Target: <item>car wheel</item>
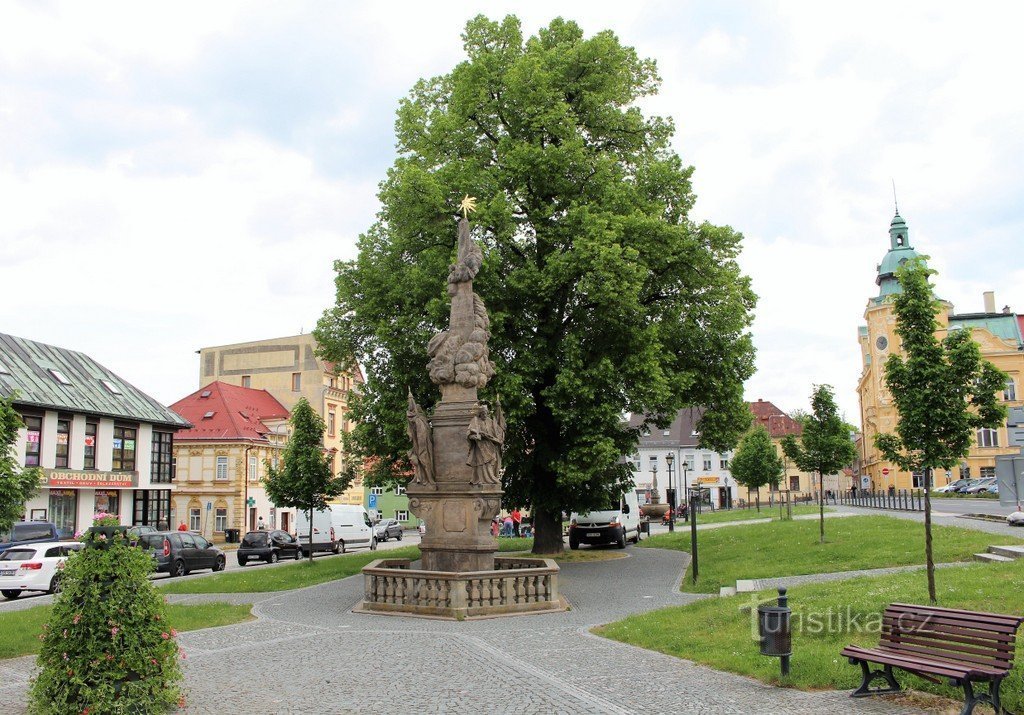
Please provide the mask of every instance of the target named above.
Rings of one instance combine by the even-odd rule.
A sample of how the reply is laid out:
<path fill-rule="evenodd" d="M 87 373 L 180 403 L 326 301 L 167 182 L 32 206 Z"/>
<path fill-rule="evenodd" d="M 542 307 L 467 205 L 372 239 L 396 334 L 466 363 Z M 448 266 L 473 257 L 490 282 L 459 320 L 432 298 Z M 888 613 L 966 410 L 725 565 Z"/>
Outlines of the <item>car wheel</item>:
<path fill-rule="evenodd" d="M 299 561 L 302 557 L 302 550 L 298 547 L 295 551 L 294 559 Z"/>
<path fill-rule="evenodd" d="M 237 559 L 238 565 L 244 567 L 247 563 L 247 558 L 243 556 L 238 556 Z"/>
<path fill-rule="evenodd" d="M 377 550 L 377 547 L 378 543 L 376 537 L 372 537 L 371 540 L 370 546 L 370 550 L 373 551 Z"/>
<path fill-rule="evenodd" d="M 386 533 L 384 533 L 379 540 L 382 542 L 386 542 L 388 541 L 388 537 Z"/>
<path fill-rule="evenodd" d="M 579 543 L 578 539 L 570 535 L 569 540 L 569 545 L 571 550 L 577 550 L 579 547 Z"/>
<path fill-rule="evenodd" d="M 639 544 L 641 540 L 641 530 L 639 525 L 638 524 L 636 531 L 635 539 L 633 541 L 634 544 Z"/>
<path fill-rule="evenodd" d="M 342 554 L 346 553 L 346 546 L 344 540 L 337 541 L 335 553 L 342 553 Z"/>
<path fill-rule="evenodd" d="M 59 575 L 55 575 L 51 581 L 48 591 L 51 594 L 56 594 L 61 592 L 62 588 L 62 584 Z"/>
<path fill-rule="evenodd" d="M 279 559 L 279 555 L 277 551 L 272 551 L 270 555 L 268 560 L 270 564 L 278 563 Z"/>
<path fill-rule="evenodd" d="M 0 593 L 4 598 L 8 600 L 12 600 L 16 599 L 21 595 L 21 591 L 17 590 L 2 590 Z"/>
<path fill-rule="evenodd" d="M 217 572 L 225 570 L 226 562 L 225 558 L 223 556 L 219 556 L 216 560 L 213 567 L 213 571 Z"/>
<path fill-rule="evenodd" d="M 180 559 L 174 561 L 171 568 L 170 573 L 171 577 L 180 577 L 185 576 L 187 572 L 184 561 Z"/>
<path fill-rule="evenodd" d="M 623 549 L 626 547 L 626 531 L 624 527 L 623 527 L 616 543 L 618 548 Z"/>
<path fill-rule="evenodd" d="M 401 532 L 399 532 L 397 536 L 397 540 L 400 541 L 403 539 L 403 533 Z"/>

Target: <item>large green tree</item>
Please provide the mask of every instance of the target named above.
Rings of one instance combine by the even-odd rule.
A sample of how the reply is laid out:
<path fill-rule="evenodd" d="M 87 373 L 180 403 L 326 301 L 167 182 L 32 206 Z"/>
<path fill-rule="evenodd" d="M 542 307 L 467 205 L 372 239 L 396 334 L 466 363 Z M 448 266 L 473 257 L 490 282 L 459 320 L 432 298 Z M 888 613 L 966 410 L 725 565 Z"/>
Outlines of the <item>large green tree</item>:
<path fill-rule="evenodd" d="M 634 452 L 641 429 L 623 427 L 624 413 L 652 414 L 651 422 L 663 425 L 684 405 L 708 406 L 700 427 L 703 445 L 728 450 L 749 423 L 741 386 L 753 371 L 753 348 L 748 330 L 756 298 L 736 262 L 742 237 L 730 228 L 695 222 L 688 215 L 694 201 L 688 168 L 671 149 L 672 122 L 643 115 L 634 102 L 655 92 L 660 82 L 653 60 L 642 59 L 608 30 L 586 38 L 577 24 L 559 18 L 526 40 L 515 16 L 495 23 L 480 15 L 468 23 L 463 36 L 466 59 L 445 75 L 419 81 L 400 105 L 396 126 L 398 157 L 380 187 L 379 218 L 360 239 L 357 259 L 336 264 L 337 304 L 319 321 L 316 336 L 325 357 L 342 363 L 354 359 L 366 366 L 367 383 L 353 402 L 353 455 L 381 457 L 370 481 L 390 478 L 408 450 L 404 420 L 407 387 L 429 409 L 440 395 L 427 378 L 425 345 L 449 319 L 445 282 L 456 242 L 455 207 L 465 193 L 479 198 L 473 232 L 485 256 L 474 286 L 491 313 L 491 356 L 498 369 L 485 397 L 499 395 L 507 417 L 503 482 L 506 503 L 532 509 L 536 554 L 562 551 L 561 511 L 595 508 L 632 481 L 622 456 Z"/>
<path fill-rule="evenodd" d="M 290 418 L 291 432 L 279 466 L 275 467 L 267 460 L 264 484 L 268 496 L 274 504 L 296 508 L 309 513 L 309 545 L 313 544 L 313 511 L 326 508 L 329 500 L 345 491 L 351 480 L 351 473 L 346 469 L 341 477 L 332 473 L 330 458 L 323 446 L 324 422 L 305 399 L 301 398 L 292 410 Z M 312 564 L 313 549 L 309 548 L 309 559 Z"/>
<path fill-rule="evenodd" d="M 752 489 L 756 490 L 759 497 L 759 488 L 778 483 L 783 472 L 784 463 L 778 454 L 767 430 L 763 425 L 756 425 L 741 440 L 730 463 L 730 471 L 736 482 L 746 487 L 748 491 Z"/>
<path fill-rule="evenodd" d="M 922 259 L 915 259 L 898 268 L 897 275 L 902 291 L 895 296 L 893 308 L 896 318 L 896 334 L 900 337 L 902 354 L 893 351 L 885 363 L 885 383 L 898 413 L 895 433 L 876 434 L 875 444 L 886 459 L 911 472 L 923 471 L 925 478 L 925 548 L 929 598 L 933 604 L 937 602 L 932 545 L 930 489 L 933 468 L 950 469 L 967 455 L 978 429 L 998 427 L 1006 418 L 1005 408 L 997 401 L 997 395 L 1006 385 L 1006 375 L 981 357 L 980 349 L 968 330 L 950 330 L 941 341 L 935 336 L 939 326 L 935 315 L 943 308 L 933 293 L 928 277 L 936 272 L 928 268 Z"/>
<path fill-rule="evenodd" d="M 19 428 L 24 426 L 22 420 L 12 404 L 12 398 L 0 398 L 0 534 L 8 531 L 11 527 L 24 513 L 25 502 L 38 492 L 41 474 L 38 468 L 21 469 L 14 453 L 14 446 L 17 439 Z"/>
<path fill-rule="evenodd" d="M 793 435 L 785 435 L 782 444 L 784 453 L 801 471 L 818 472 L 820 543 L 825 542 L 824 493 L 823 479 L 825 474 L 832 474 L 851 464 L 856 457 L 856 447 L 852 440 L 850 426 L 841 418 L 831 385 L 816 385 L 813 390 L 811 398 L 811 413 L 801 419 L 802 431 L 799 439 Z"/>

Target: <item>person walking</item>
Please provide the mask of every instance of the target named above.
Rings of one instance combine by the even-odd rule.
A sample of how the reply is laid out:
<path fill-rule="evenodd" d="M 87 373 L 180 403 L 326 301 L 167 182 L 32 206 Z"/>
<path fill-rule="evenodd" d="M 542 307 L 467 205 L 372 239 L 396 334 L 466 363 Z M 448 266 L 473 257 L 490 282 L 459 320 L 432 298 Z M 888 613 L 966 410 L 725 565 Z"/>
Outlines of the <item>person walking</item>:
<path fill-rule="evenodd" d="M 187 531 L 187 527 L 184 521 L 181 521 L 178 527 L 177 526 L 177 530 L 182 532 Z"/>
<path fill-rule="evenodd" d="M 517 506 L 512 510 L 511 516 L 514 536 L 518 539 L 521 535 L 521 531 L 522 515 Z"/>
<path fill-rule="evenodd" d="M 262 531 L 266 530 L 266 525 L 262 516 L 259 516 L 258 519 L 257 526 L 257 530 Z"/>

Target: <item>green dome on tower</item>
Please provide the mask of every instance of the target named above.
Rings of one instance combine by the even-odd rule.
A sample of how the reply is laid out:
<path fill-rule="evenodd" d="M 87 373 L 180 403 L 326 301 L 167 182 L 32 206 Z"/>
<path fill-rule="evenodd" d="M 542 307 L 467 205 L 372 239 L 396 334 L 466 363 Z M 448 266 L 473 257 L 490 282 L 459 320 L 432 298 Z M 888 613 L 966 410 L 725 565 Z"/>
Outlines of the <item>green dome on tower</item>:
<path fill-rule="evenodd" d="M 876 283 L 879 287 L 879 294 L 875 301 L 880 302 L 890 295 L 900 292 L 900 287 L 895 275 L 898 268 L 909 260 L 920 257 L 917 251 L 910 245 L 909 236 L 909 230 L 905 221 L 897 212 L 891 222 L 889 231 L 890 237 L 890 248 L 879 265 Z"/>

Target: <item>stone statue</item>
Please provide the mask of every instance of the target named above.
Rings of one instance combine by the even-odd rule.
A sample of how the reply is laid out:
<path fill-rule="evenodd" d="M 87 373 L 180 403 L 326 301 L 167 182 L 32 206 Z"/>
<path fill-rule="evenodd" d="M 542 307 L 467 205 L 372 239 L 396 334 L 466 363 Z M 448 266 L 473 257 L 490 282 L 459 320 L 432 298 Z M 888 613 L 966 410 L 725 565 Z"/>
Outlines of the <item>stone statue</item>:
<path fill-rule="evenodd" d="M 496 418 L 490 417 L 486 405 L 480 404 L 468 426 L 467 435 L 469 442 L 469 451 L 467 464 L 474 468 L 471 485 L 500 485 L 501 473 L 501 455 L 505 434 L 505 421 L 499 402 L 496 409 L 497 414 Z"/>
<path fill-rule="evenodd" d="M 407 429 L 413 448 L 409 451 L 409 458 L 414 468 L 413 481 L 418 484 L 435 485 L 433 444 L 432 429 L 422 408 L 417 404 L 409 389 L 407 417 L 408 422 Z"/>

